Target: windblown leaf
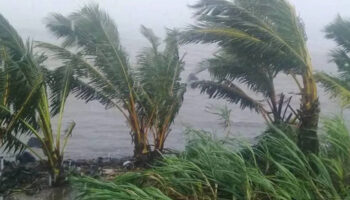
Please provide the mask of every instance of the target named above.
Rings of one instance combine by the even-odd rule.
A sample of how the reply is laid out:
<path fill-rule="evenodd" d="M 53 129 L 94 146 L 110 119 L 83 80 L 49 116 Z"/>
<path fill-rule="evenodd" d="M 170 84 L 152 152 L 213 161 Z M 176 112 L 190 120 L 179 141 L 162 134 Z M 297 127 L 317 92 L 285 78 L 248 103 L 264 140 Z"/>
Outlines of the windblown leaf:
<path fill-rule="evenodd" d="M 350 87 L 349 82 L 347 82 L 338 77 L 332 76 L 322 72 L 320 72 L 315 74 L 315 77 L 318 82 L 325 88 L 326 92 L 329 92 L 332 96 L 333 97 L 339 97 L 341 101 L 342 106 L 346 108 L 350 106 Z"/>
<path fill-rule="evenodd" d="M 349 109 L 350 103 L 350 59 L 349 55 L 350 49 L 350 20 L 344 20 L 342 17 L 338 16 L 334 22 L 327 26 L 325 30 L 327 38 L 332 39 L 338 44 L 338 47 L 331 52 L 332 61 L 337 65 L 339 74 L 335 75 L 332 75 L 321 72 L 315 74 L 317 81 L 325 88 L 326 92 L 330 93 L 332 97 L 339 97 L 341 101 L 342 106 Z"/>
<path fill-rule="evenodd" d="M 241 89 L 235 85 L 234 84 L 230 84 L 222 83 L 211 81 L 199 81 L 192 83 L 192 87 L 196 87 L 200 89 L 202 93 L 206 93 L 208 94 L 210 98 L 222 98 L 227 100 L 230 102 L 234 103 L 239 104 L 242 109 L 248 108 L 256 111 L 257 112 L 261 112 L 263 109 L 262 105 L 257 101 L 253 99 L 249 96 Z"/>

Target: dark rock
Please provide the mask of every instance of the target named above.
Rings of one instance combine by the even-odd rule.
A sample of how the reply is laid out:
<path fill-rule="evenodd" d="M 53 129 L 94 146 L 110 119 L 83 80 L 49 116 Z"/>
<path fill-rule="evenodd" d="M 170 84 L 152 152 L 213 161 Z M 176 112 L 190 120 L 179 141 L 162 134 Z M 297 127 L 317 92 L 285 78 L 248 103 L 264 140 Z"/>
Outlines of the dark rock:
<path fill-rule="evenodd" d="M 75 165 L 78 167 L 82 166 L 87 165 L 87 161 L 83 159 L 79 159 L 75 161 Z"/>
<path fill-rule="evenodd" d="M 27 144 L 29 147 L 36 148 L 42 148 L 42 144 L 41 144 L 40 140 L 36 139 L 38 138 L 32 137 L 28 140 Z"/>
<path fill-rule="evenodd" d="M 97 164 L 101 166 L 105 166 L 106 165 L 111 164 L 111 160 L 112 162 L 111 158 L 99 157 L 97 160 Z"/>
<path fill-rule="evenodd" d="M 199 80 L 198 79 L 198 77 L 194 74 L 196 73 L 191 73 L 190 75 L 189 73 L 188 80 L 190 82 Z"/>
<path fill-rule="evenodd" d="M 29 162 L 25 164 L 24 163 L 24 168 L 28 170 L 33 169 L 35 169 L 39 167 L 40 163 L 38 162 Z"/>
<path fill-rule="evenodd" d="M 34 156 L 28 152 L 26 152 L 26 151 L 16 156 L 16 160 L 19 161 L 20 164 L 23 165 L 33 162 L 37 161 L 36 160 Z"/>

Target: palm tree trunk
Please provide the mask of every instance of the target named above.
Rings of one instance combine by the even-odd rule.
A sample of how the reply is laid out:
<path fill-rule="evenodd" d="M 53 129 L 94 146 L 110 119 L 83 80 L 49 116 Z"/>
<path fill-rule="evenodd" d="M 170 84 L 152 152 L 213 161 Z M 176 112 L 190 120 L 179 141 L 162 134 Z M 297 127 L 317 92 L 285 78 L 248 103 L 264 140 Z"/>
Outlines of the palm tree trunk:
<path fill-rule="evenodd" d="M 304 86 L 303 92 L 302 101 L 300 112 L 300 124 L 298 138 L 298 145 L 304 153 L 318 153 L 319 149 L 319 142 L 317 134 L 317 130 L 318 126 L 320 109 L 319 104 L 317 93 L 317 86 L 315 81 L 313 77 L 312 70 L 311 60 L 309 56 L 308 61 L 307 59 L 308 67 L 302 77 Z"/>
<path fill-rule="evenodd" d="M 142 164 L 146 162 L 147 162 L 149 156 L 150 150 L 150 148 L 147 141 L 148 141 L 146 135 L 141 132 L 139 138 L 135 133 L 133 134 L 134 150 L 134 157 L 138 163 Z"/>
<path fill-rule="evenodd" d="M 161 152 L 163 151 L 164 147 L 165 137 L 165 133 L 161 132 L 163 133 L 160 133 L 156 140 L 155 148 L 154 150 Z"/>
<path fill-rule="evenodd" d="M 319 150 L 319 143 L 318 139 L 317 132 L 319 117 L 319 112 L 320 112 L 318 99 L 316 101 L 311 104 L 311 108 L 303 107 L 301 109 L 300 115 L 301 123 L 299 129 L 298 142 L 298 146 L 301 148 L 303 152 L 310 153 L 315 153 L 317 154 Z"/>
<path fill-rule="evenodd" d="M 49 171 L 51 178 L 52 182 L 52 186 L 58 186 L 62 184 L 63 184 L 65 178 L 64 174 L 64 170 L 62 164 L 62 157 L 60 155 L 56 155 L 57 159 L 56 157 L 55 160 L 52 160 L 52 165 L 50 165 L 50 169 Z"/>

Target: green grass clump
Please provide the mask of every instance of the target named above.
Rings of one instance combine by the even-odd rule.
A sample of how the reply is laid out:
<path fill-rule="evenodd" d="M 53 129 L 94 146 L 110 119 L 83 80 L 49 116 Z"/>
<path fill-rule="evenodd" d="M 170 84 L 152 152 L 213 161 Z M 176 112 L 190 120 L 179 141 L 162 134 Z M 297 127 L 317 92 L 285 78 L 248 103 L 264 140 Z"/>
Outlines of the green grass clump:
<path fill-rule="evenodd" d="M 340 199 L 350 199 L 349 165 L 350 157 L 350 134 L 342 118 L 336 117 L 324 121 L 320 153 L 318 155 L 312 154 L 304 154 L 290 137 L 289 133 L 283 132 L 276 128 L 271 128 L 254 147 L 238 141 L 225 139 L 224 141 L 215 138 L 210 134 L 203 131 L 189 130 L 190 138 L 184 152 L 178 156 L 167 156 L 161 161 L 155 164 L 152 169 L 136 173 L 129 173 L 116 177 L 114 181 L 106 182 L 90 178 L 73 178 L 81 192 L 80 199 L 152 199 L 162 200 L 173 199 L 195 200 L 218 199 L 222 200 L 243 199 L 276 199 L 280 200 L 301 199 Z"/>

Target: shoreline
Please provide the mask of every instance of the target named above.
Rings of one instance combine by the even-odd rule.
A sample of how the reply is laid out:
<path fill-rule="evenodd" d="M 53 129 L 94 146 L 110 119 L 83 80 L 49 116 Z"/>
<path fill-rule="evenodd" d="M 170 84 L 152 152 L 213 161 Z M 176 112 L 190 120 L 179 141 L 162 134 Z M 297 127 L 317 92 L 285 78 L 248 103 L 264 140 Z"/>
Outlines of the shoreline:
<path fill-rule="evenodd" d="M 10 200 L 23 199 L 25 195 L 27 199 L 52 199 L 47 196 L 67 196 L 67 199 L 71 199 L 71 194 L 73 190 L 70 185 L 67 177 L 66 183 L 59 187 L 50 187 L 49 182 L 50 178 L 45 165 L 42 161 L 19 162 L 18 160 L 14 161 L 8 161 L 4 160 L 4 168 L 0 177 L 0 197 Z M 99 158 L 85 159 L 68 159 L 63 161 L 63 167 L 66 174 L 80 176 L 98 177 L 106 180 L 110 180 L 114 178 L 119 174 L 120 174 L 132 171 L 142 170 L 144 168 L 139 168 L 134 165 L 133 157 L 114 158 L 108 157 L 97 157 Z M 61 197 L 58 199 L 66 199 Z"/>

